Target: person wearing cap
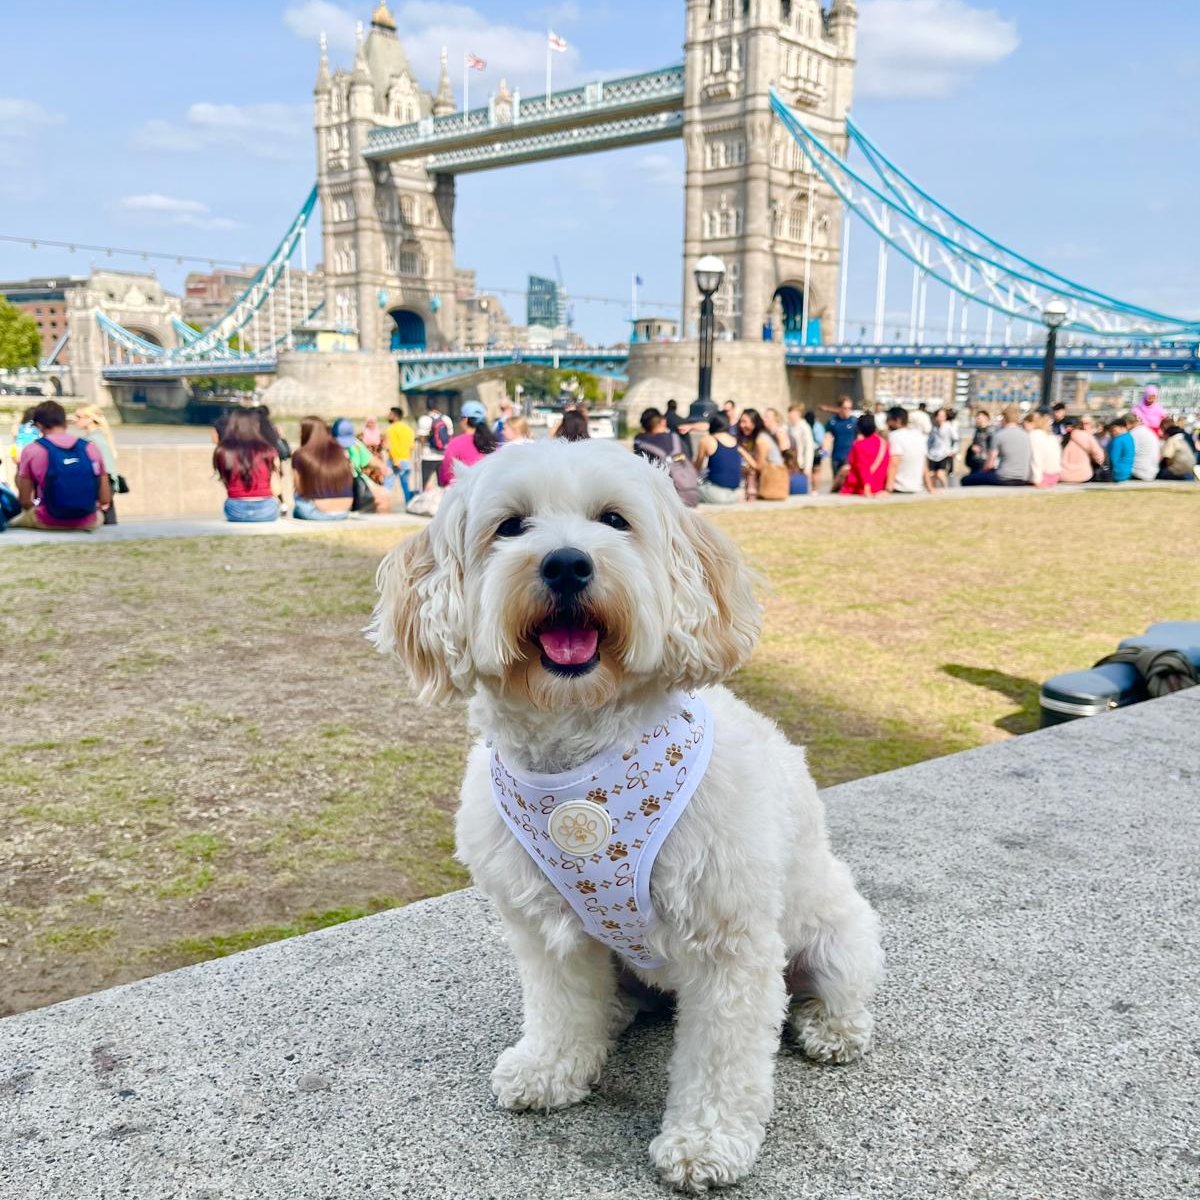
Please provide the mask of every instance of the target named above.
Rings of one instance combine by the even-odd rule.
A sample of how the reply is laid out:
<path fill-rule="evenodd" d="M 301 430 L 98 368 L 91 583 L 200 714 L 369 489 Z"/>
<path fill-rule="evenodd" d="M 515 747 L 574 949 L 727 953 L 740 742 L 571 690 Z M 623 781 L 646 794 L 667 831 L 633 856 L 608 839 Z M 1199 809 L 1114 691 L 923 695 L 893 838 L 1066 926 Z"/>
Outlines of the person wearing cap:
<path fill-rule="evenodd" d="M 385 478 L 386 472 L 382 460 L 370 451 L 356 435 L 351 420 L 339 417 L 330 428 L 333 438 L 346 452 L 356 477 L 365 478 L 375 501 L 375 511 L 381 513 L 390 511 L 391 505 L 390 496 L 381 481 Z"/>
<path fill-rule="evenodd" d="M 488 422 L 487 411 L 483 404 L 475 400 L 464 401 L 460 409 L 459 433 L 450 440 L 438 469 L 438 480 L 442 487 L 449 487 L 454 481 L 455 464 L 472 465 L 497 449 L 499 444 L 496 434 Z"/>

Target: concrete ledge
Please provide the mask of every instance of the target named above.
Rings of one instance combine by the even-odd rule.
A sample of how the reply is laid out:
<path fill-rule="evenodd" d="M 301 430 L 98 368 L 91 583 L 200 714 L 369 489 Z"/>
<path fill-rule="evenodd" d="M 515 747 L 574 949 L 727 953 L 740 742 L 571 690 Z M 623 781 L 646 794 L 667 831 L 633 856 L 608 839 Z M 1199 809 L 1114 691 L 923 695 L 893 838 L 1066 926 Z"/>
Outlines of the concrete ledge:
<path fill-rule="evenodd" d="M 757 1173 L 736 1192 L 739 1197 L 1149 1199 L 1198 1194 L 1195 1099 L 1200 1093 L 1196 873 L 1200 836 L 1200 688 L 1174 697 L 836 788 L 826 793 L 835 840 L 884 918 L 891 973 L 877 1007 L 879 1047 L 864 1063 L 838 1069 L 807 1064 L 785 1046 L 778 1065 L 777 1111 Z M 565 1114 L 513 1116 L 493 1109 L 486 1081 L 494 1057 L 518 1032 L 520 995 L 488 904 L 469 891 L 0 1022 L 0 1195 L 6 1200 L 130 1197 L 146 1200 L 381 1200 L 385 1197 L 626 1200 L 663 1195 L 645 1159 L 664 1102 L 669 1027 L 639 1024 L 621 1042 L 594 1098 Z"/>

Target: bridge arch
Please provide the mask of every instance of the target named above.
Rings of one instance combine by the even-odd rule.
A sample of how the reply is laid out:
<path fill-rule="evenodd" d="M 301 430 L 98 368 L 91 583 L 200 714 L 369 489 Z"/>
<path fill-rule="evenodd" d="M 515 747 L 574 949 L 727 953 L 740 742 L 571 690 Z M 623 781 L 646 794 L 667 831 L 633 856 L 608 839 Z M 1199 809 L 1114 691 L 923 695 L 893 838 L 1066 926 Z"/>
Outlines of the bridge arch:
<path fill-rule="evenodd" d="M 782 334 L 785 342 L 796 342 L 801 343 L 805 341 L 803 324 L 804 318 L 804 299 L 803 288 L 798 284 L 789 282 L 781 285 L 776 291 L 773 298 L 780 308 Z"/>
<path fill-rule="evenodd" d="M 391 333 L 390 346 L 391 350 L 424 350 L 427 346 L 427 337 L 425 320 L 421 314 L 411 309 L 398 308 L 388 311 L 395 325 Z"/>
<path fill-rule="evenodd" d="M 121 322 L 125 329 L 130 333 L 153 345 L 161 347 L 165 345 L 160 334 L 152 330 L 132 323 L 128 324 Z"/>

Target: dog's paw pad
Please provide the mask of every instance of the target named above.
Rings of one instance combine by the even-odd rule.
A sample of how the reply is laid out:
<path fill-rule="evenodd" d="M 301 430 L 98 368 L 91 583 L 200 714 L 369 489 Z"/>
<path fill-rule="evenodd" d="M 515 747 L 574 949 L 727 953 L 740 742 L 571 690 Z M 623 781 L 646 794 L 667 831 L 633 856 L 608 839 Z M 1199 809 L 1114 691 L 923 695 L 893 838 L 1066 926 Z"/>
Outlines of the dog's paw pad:
<path fill-rule="evenodd" d="M 515 1111 L 530 1110 L 548 1111 L 567 1107 L 583 1100 L 590 1094 L 594 1072 L 579 1065 L 564 1061 L 540 1061 L 525 1054 L 519 1046 L 509 1048 L 500 1055 L 491 1077 L 492 1092 L 501 1107 Z"/>
<path fill-rule="evenodd" d="M 762 1139 L 762 1132 L 734 1132 L 715 1130 L 686 1129 L 661 1132 L 650 1144 L 650 1157 L 662 1181 L 680 1191 L 699 1195 L 713 1189 L 733 1185 L 750 1172 L 757 1157 Z"/>
<path fill-rule="evenodd" d="M 817 1061 L 843 1064 L 856 1060 L 868 1052 L 871 1046 L 874 1018 L 863 1008 L 849 1015 L 835 1018 L 827 1010 L 821 1001 L 813 999 L 796 1006 L 788 1019 L 801 1049 L 806 1056 Z"/>

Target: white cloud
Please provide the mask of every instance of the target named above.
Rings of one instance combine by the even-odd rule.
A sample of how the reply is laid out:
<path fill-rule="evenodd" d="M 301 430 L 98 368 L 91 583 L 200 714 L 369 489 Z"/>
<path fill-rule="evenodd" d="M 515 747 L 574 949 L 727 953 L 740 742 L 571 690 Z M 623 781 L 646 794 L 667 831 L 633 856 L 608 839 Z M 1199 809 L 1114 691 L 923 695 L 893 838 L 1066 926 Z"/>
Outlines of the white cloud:
<path fill-rule="evenodd" d="M 36 101 L 26 99 L 0 97 L 0 138 L 14 138 L 31 136 L 42 127 L 63 123 L 65 119 L 62 115 L 53 113 Z"/>
<path fill-rule="evenodd" d="M 487 62 L 487 72 L 471 76 L 471 88 L 479 103 L 498 88 L 501 77 L 528 97 L 545 91 L 546 43 L 547 30 L 543 21 L 533 28 L 491 19 L 469 5 L 438 0 L 407 0 L 392 6 L 400 38 L 413 69 L 425 85 L 431 88 L 437 81 L 442 46 L 448 48 L 453 86 L 460 88 L 464 53 L 476 54 Z M 283 22 L 297 36 L 314 39 L 325 30 L 331 49 L 354 50 L 355 13 L 327 0 L 305 0 L 286 9 Z M 553 55 L 554 86 L 573 86 L 581 80 L 579 49 L 569 42 L 567 52 Z M 561 19 L 571 20 L 579 6 L 569 3 L 555 7 Z"/>
<path fill-rule="evenodd" d="M 311 153 L 311 113 L 308 105 L 271 103 L 244 105 L 198 102 L 191 105 L 182 122 L 156 118 L 148 121 L 133 135 L 136 148 L 154 152 L 190 154 L 222 150 L 231 150 L 251 157 L 276 160 L 300 158 Z"/>
<path fill-rule="evenodd" d="M 238 227 L 238 223 L 228 218 L 211 215 L 209 206 L 199 201 L 172 197 L 159 193 L 145 193 L 123 197 L 118 204 L 120 210 L 153 224 L 161 226 L 185 226 L 208 230 L 230 230 Z"/>
<path fill-rule="evenodd" d="M 1004 19 L 992 9 L 974 7 L 965 0 L 864 0 L 860 8 L 859 61 L 856 76 L 858 94 L 866 98 L 945 98 L 982 69 L 1003 60 L 1017 50 L 1019 39 L 1015 22 Z"/>
<path fill-rule="evenodd" d="M 293 5 L 285 11 L 283 19 L 285 24 L 296 36 L 308 40 L 316 41 L 322 32 L 327 35 L 331 49 L 353 52 L 355 45 L 356 16 L 348 10 L 326 0 L 305 0 L 304 3 Z"/>

